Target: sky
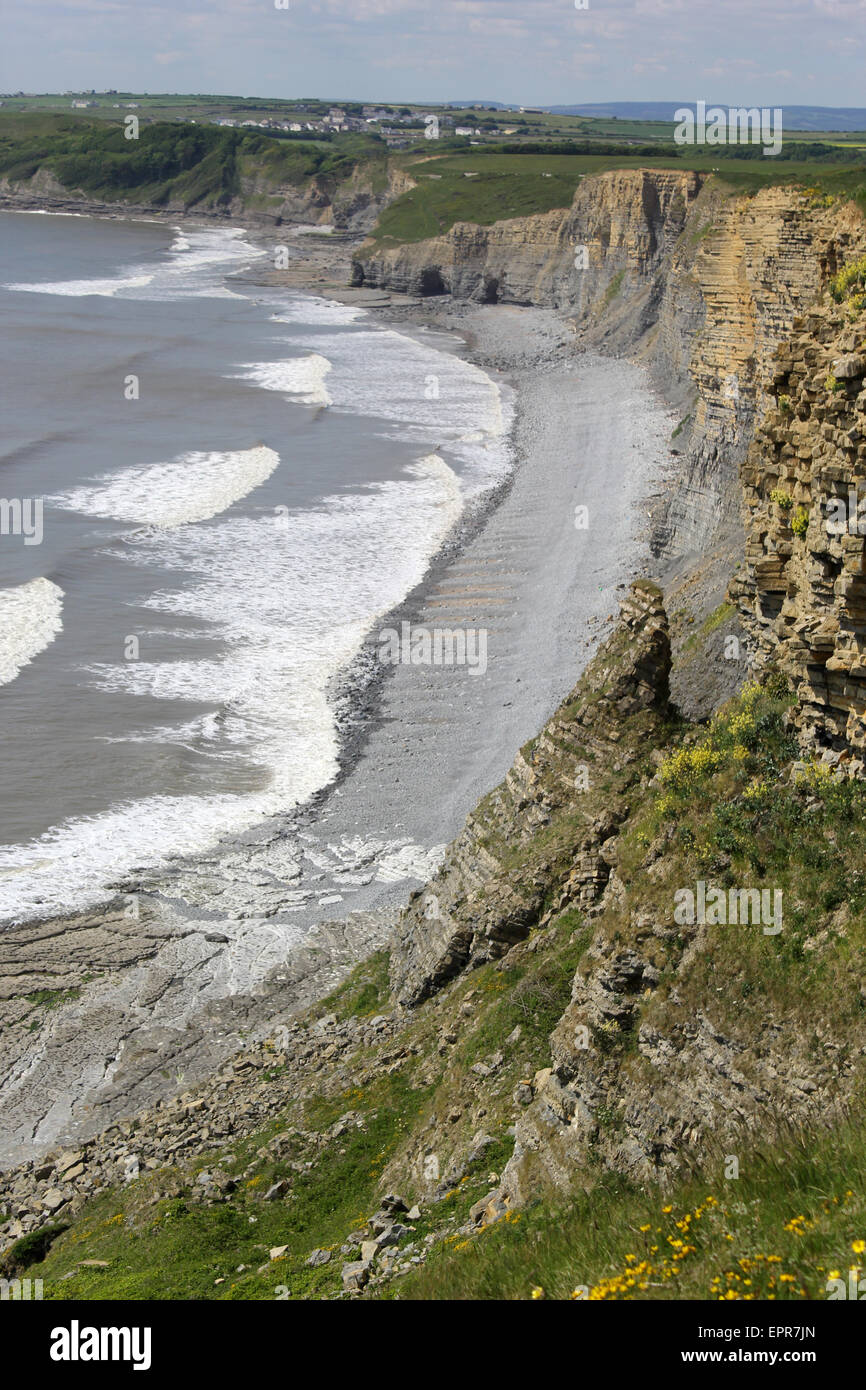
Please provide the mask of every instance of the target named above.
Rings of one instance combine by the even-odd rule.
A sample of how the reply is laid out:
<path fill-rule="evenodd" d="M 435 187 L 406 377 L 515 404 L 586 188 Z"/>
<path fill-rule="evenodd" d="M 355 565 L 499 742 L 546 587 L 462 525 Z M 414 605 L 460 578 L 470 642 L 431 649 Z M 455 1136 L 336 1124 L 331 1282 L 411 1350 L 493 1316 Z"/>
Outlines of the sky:
<path fill-rule="evenodd" d="M 0 0 L 0 91 L 118 90 L 417 102 L 482 99 L 529 105 L 654 100 L 773 106 L 793 105 L 866 106 L 866 0 L 48 0 Z"/>

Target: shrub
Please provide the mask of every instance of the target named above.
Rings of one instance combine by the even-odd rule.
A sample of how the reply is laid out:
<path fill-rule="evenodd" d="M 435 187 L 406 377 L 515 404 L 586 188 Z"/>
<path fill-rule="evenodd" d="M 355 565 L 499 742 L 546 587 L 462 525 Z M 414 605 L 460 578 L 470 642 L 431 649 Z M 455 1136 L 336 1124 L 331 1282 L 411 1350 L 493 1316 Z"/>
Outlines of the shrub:
<path fill-rule="evenodd" d="M 830 280 L 830 292 L 832 297 L 836 302 L 841 303 L 851 294 L 854 289 L 866 289 L 866 257 L 862 257 L 847 266 Z"/>

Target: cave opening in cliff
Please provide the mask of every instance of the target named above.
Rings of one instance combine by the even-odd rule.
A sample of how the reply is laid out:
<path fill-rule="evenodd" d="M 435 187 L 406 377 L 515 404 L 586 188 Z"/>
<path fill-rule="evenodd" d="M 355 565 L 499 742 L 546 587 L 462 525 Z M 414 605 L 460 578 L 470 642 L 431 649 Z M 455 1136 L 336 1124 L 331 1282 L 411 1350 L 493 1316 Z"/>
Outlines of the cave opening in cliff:
<path fill-rule="evenodd" d="M 448 290 L 440 271 L 434 267 L 428 267 L 421 272 L 419 280 L 419 289 L 421 297 L 432 297 L 446 294 Z"/>

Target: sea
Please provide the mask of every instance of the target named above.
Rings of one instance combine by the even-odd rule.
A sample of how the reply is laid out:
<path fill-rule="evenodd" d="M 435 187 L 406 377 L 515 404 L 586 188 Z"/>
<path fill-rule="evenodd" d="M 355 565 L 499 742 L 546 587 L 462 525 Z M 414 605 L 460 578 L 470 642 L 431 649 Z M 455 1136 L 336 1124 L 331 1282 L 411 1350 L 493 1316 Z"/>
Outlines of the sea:
<path fill-rule="evenodd" d="M 460 340 L 437 331 L 392 329 L 358 307 L 257 283 L 257 268 L 272 269 L 267 253 L 244 228 L 3 211 L 0 222 L 0 926 L 82 909 L 104 900 L 112 883 L 178 855 L 195 855 L 305 803 L 337 777 L 342 749 L 336 692 L 374 626 L 418 584 L 456 522 L 509 474 L 510 405 L 498 383 L 459 355 Z"/>

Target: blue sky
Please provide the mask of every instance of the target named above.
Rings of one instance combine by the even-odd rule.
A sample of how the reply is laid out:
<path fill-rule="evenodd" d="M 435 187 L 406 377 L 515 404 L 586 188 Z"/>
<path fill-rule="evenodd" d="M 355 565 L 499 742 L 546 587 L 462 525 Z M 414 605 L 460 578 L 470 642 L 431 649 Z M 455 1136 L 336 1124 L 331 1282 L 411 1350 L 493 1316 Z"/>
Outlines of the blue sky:
<path fill-rule="evenodd" d="M 288 0 L 289 9 L 278 9 L 273 0 L 0 0 L 0 90 L 48 91 L 115 87 L 130 90 L 424 101 L 481 98 L 528 104 L 561 104 L 608 100 L 699 100 L 762 105 L 806 104 L 866 106 L 866 0 L 588 0 L 589 9 L 577 10 L 574 0 Z"/>

